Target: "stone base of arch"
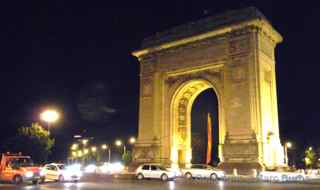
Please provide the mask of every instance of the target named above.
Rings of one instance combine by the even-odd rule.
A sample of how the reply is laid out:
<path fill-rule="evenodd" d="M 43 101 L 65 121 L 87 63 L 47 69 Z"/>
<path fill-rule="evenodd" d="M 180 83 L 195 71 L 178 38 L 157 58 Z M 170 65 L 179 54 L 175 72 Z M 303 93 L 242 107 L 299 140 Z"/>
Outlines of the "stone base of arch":
<path fill-rule="evenodd" d="M 254 175 L 256 171 L 261 171 L 266 169 L 264 165 L 259 162 L 258 155 L 259 154 L 249 153 L 243 150 L 254 150 L 258 148 L 258 143 L 237 143 L 235 144 L 226 144 L 222 145 L 224 154 L 224 161 L 219 163 L 218 168 L 222 169 L 228 174 L 235 174 L 242 175 Z M 164 166 L 176 168 L 176 167 L 181 168 L 188 167 L 189 163 L 182 163 L 176 162 L 178 163 L 173 162 L 169 157 L 160 157 L 161 148 L 155 144 L 149 144 L 136 144 L 133 153 L 133 162 L 131 163 L 131 167 L 135 166 L 136 167 L 140 165 L 146 163 L 154 163 L 164 165 Z"/>
<path fill-rule="evenodd" d="M 259 146 L 255 135 L 253 134 L 250 136 L 246 136 L 246 138 L 232 137 L 228 135 L 226 137 L 225 142 L 222 146 L 223 154 L 223 162 L 220 163 L 218 167 L 224 170 L 228 174 L 234 174 L 245 175 L 249 175 L 253 174 L 253 171 L 259 171 L 264 170 L 264 166 L 259 160 Z"/>
<path fill-rule="evenodd" d="M 261 163 L 257 162 L 221 162 L 223 163 L 219 164 L 218 168 L 222 169 L 226 174 L 239 175 L 248 175 L 253 176 L 257 174 L 257 171 L 261 171 L 264 170 L 264 166 Z"/>

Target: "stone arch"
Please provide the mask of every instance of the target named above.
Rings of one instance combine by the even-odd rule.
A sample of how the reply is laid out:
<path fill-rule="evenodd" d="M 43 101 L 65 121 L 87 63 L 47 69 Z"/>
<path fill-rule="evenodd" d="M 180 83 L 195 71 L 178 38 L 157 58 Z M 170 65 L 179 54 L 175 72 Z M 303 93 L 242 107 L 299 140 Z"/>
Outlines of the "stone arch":
<path fill-rule="evenodd" d="M 224 139 L 225 133 L 224 135 L 225 128 L 223 120 L 224 114 L 220 111 L 223 110 L 222 105 L 222 98 L 217 87 L 213 82 L 208 80 L 204 78 L 194 78 L 196 79 L 191 79 L 179 81 L 174 88 L 174 92 L 170 98 L 170 114 L 169 112 L 171 138 L 170 140 L 171 144 L 170 151 L 170 158 L 173 165 L 177 165 L 181 164 L 183 165 L 187 165 L 191 163 L 191 157 L 192 153 L 191 144 L 191 112 L 193 104 L 195 100 L 201 92 L 211 88 L 214 92 L 218 100 L 219 124 L 219 142 L 219 151 L 218 155 L 221 160 L 223 159 L 222 150 L 221 150 Z"/>
<path fill-rule="evenodd" d="M 275 168 L 284 166 L 284 153 L 279 134 L 275 69 L 275 55 L 274 50 L 277 44 L 282 41 L 281 35 L 275 30 L 267 19 L 255 7 L 241 10 L 234 11 L 181 26 L 145 39 L 142 49 L 132 52 L 140 61 L 139 135 L 134 150 L 134 162 L 140 163 L 151 162 L 166 164 L 177 164 L 177 151 L 172 151 L 173 141 L 175 141 L 174 131 L 179 123 L 186 128 L 191 117 L 185 116 L 191 108 L 192 102 L 202 89 L 210 87 L 214 89 L 218 99 L 219 125 L 219 155 L 221 163 L 220 167 L 231 173 L 236 167 L 240 175 L 240 169 L 244 169 L 243 173 L 257 169 Z M 191 85 L 198 82 L 205 85 L 203 87 Z M 180 137 L 180 141 L 186 139 L 187 133 L 184 138 Z"/>

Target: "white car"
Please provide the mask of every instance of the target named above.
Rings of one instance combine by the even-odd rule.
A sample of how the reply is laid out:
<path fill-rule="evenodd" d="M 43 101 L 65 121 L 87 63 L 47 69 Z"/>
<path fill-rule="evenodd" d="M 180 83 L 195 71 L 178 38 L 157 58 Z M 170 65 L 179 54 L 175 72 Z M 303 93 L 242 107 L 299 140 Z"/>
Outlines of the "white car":
<path fill-rule="evenodd" d="M 181 169 L 182 175 L 184 175 L 187 179 L 196 178 L 208 178 L 213 180 L 222 179 L 226 176 L 222 170 L 216 169 L 209 165 L 201 164 L 192 164 L 189 168 L 185 168 Z"/>
<path fill-rule="evenodd" d="M 42 181 L 49 180 L 57 181 L 61 182 L 66 181 L 72 181 L 76 182 L 79 181 L 82 176 L 82 173 L 80 169 L 80 166 L 75 165 L 67 166 L 67 168 L 64 164 L 60 164 L 52 163 L 51 164 L 47 164 L 43 167 L 41 172 L 44 177 L 43 177 Z"/>
<path fill-rule="evenodd" d="M 169 170 L 162 166 L 157 164 L 143 164 L 138 167 L 136 171 L 136 176 L 138 180 L 141 180 L 145 178 L 160 179 L 163 181 L 166 181 L 170 179 L 174 179 L 176 176 L 174 172 Z"/>

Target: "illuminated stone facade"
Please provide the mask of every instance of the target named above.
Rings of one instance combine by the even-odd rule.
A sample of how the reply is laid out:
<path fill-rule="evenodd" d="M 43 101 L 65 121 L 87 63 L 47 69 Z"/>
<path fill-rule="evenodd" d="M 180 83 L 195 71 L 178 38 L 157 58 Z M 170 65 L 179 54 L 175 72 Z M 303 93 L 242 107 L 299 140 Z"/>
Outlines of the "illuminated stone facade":
<path fill-rule="evenodd" d="M 261 169 L 278 167 L 284 164 L 283 148 L 280 143 L 278 119 L 275 70 L 275 57 L 274 52 L 276 44 L 281 42 L 282 38 L 259 11 L 254 8 L 249 8 L 241 10 L 234 11 L 177 27 L 151 37 L 144 40 L 142 49 L 132 53 L 140 60 L 140 96 L 139 129 L 138 140 L 134 150 L 134 162 L 156 162 L 175 166 L 191 164 L 192 159 L 191 136 L 191 108 L 196 97 L 203 91 L 209 88 L 213 88 L 218 97 L 219 123 L 219 150 L 220 166 L 227 169 L 234 168 L 248 167 Z"/>

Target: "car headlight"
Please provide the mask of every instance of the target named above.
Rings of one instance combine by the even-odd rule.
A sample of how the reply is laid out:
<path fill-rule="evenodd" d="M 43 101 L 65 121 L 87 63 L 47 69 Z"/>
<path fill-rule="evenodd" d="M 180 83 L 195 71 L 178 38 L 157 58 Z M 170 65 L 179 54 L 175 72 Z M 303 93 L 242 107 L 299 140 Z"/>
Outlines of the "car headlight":
<path fill-rule="evenodd" d="M 221 171 L 221 172 L 218 173 L 219 177 L 224 177 L 225 175 L 225 173 Z"/>
<path fill-rule="evenodd" d="M 28 178 L 33 177 L 34 174 L 32 173 L 34 172 L 28 171 L 24 174 L 26 175 L 24 176 Z"/>
<path fill-rule="evenodd" d="M 80 170 L 77 174 L 78 177 L 82 177 L 82 175 L 83 175 L 81 171 Z"/>
<path fill-rule="evenodd" d="M 45 176 L 45 171 L 41 170 L 40 172 L 40 176 Z"/>
<path fill-rule="evenodd" d="M 63 170 L 62 175 L 66 177 L 71 177 L 69 176 L 75 175 L 75 172 L 68 170 L 65 171 L 64 172 Z"/>
<path fill-rule="evenodd" d="M 169 178 L 175 177 L 175 173 L 173 172 L 168 172 L 167 174 Z"/>

